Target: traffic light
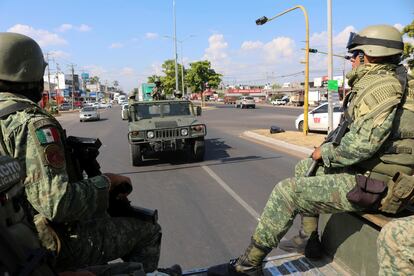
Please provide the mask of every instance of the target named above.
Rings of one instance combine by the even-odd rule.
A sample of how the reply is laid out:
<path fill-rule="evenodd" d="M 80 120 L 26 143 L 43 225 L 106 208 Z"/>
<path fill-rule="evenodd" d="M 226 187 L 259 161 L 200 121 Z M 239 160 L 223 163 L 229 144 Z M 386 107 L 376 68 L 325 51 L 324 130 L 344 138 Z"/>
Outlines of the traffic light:
<path fill-rule="evenodd" d="M 309 52 L 312 53 L 316 53 L 319 51 L 317 49 L 309 48 Z"/>

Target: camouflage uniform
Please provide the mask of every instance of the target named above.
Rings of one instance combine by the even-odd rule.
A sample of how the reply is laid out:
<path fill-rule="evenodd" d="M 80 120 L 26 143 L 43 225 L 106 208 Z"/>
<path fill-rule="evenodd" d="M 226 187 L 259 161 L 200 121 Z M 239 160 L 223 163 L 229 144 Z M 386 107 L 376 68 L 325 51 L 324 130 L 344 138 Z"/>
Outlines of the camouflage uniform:
<path fill-rule="evenodd" d="M 61 247 L 57 259 L 57 266 L 60 271 L 82 267 L 103 264 L 118 258 L 128 261 L 142 263 L 146 272 L 156 270 L 159 258 L 161 237 L 160 225 L 155 225 L 132 218 L 112 218 L 107 215 L 109 182 L 105 176 L 98 176 L 71 183 L 71 174 L 69 160 L 65 154 L 65 135 L 59 123 L 52 117 L 35 104 L 23 96 L 5 92 L 0 92 L 0 110 L 16 102 L 26 102 L 32 106 L 0 119 L 0 133 L 3 137 L 2 142 L 5 152 L 9 155 L 18 159 L 27 174 L 24 181 L 27 198 L 37 215 L 47 219 L 50 225 L 59 237 Z M 56 243 L 50 242 L 53 238 L 46 227 L 39 232 L 43 245 L 58 252 L 59 247 Z"/>
<path fill-rule="evenodd" d="M 414 271 L 414 216 L 411 216 L 394 220 L 386 224 L 382 229 L 377 240 L 378 256 L 378 261 L 380 268 L 379 275 L 412 275 Z"/>
<path fill-rule="evenodd" d="M 335 213 L 349 211 L 359 211 L 363 209 L 347 201 L 346 195 L 356 184 L 355 175 L 364 171 L 355 165 L 374 156 L 379 150 L 391 133 L 397 105 L 401 97 L 401 85 L 392 73 L 396 70 L 396 65 L 365 64 L 354 69 L 347 75 L 349 83 L 352 88 L 349 106 L 349 112 L 353 119 L 349 132 L 343 138 L 340 145 L 336 147 L 329 142 L 320 147 L 324 167 L 319 168 L 316 176 L 310 177 L 304 177 L 298 176 L 286 179 L 278 183 L 271 194 L 263 212 L 253 237 L 258 244 L 270 248 L 275 248 L 292 224 L 294 217 L 299 213 L 305 215 L 313 215 L 321 213 Z M 386 107 L 379 103 L 376 108 L 370 110 L 365 105 L 355 105 L 360 97 L 375 96 L 379 91 L 388 96 L 384 99 L 378 99 L 389 103 Z M 311 160 L 307 158 L 300 163 L 298 170 L 305 171 L 310 164 Z"/>

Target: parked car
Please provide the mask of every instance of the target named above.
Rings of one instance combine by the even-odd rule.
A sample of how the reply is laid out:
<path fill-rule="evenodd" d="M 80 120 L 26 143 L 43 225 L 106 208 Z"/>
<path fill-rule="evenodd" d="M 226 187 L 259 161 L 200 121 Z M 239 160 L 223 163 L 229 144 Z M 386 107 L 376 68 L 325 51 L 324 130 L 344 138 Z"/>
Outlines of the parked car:
<path fill-rule="evenodd" d="M 328 103 L 323 103 L 308 113 L 308 130 L 313 131 L 328 131 Z M 333 113 L 333 128 L 337 127 L 340 121 L 341 116 L 343 112 L 342 104 L 341 106 L 340 103 L 334 104 Z M 299 131 L 303 131 L 304 117 L 303 112 L 295 121 L 295 126 Z"/>
<path fill-rule="evenodd" d="M 286 105 L 287 101 L 288 100 L 280 99 L 276 99 L 270 102 L 272 103 L 270 104 L 275 105 Z"/>
<path fill-rule="evenodd" d="M 68 103 L 63 103 L 59 106 L 59 110 L 62 111 L 66 111 L 71 109 L 72 107 L 72 105 Z"/>
<path fill-rule="evenodd" d="M 85 107 L 81 109 L 80 114 L 80 122 L 87 121 L 96 120 L 100 120 L 100 115 L 97 107 Z"/>
<path fill-rule="evenodd" d="M 243 109 L 244 108 L 255 108 L 255 102 L 253 97 L 247 96 L 243 96 L 236 100 L 235 107 L 237 108 L 239 107 Z"/>
<path fill-rule="evenodd" d="M 128 118 L 128 104 L 123 104 L 121 110 L 121 116 L 122 120 L 127 120 Z"/>

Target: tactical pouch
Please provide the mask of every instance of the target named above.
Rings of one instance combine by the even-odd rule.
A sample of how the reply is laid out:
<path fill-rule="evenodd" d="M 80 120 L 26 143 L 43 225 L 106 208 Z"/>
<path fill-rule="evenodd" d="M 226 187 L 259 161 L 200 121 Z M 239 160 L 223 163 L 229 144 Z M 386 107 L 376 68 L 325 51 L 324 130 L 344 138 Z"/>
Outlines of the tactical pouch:
<path fill-rule="evenodd" d="M 382 200 L 379 210 L 385 212 L 395 214 L 403 210 L 407 206 L 414 203 L 414 176 L 407 175 L 401 172 L 397 172 L 394 176 L 388 183 L 388 191 L 386 195 Z"/>
<path fill-rule="evenodd" d="M 356 185 L 352 190 L 348 192 L 346 196 L 349 202 L 353 203 L 361 207 L 366 208 L 372 210 L 377 210 L 379 206 L 380 201 L 385 192 L 387 187 L 385 182 L 367 177 L 362 175 L 356 175 Z"/>

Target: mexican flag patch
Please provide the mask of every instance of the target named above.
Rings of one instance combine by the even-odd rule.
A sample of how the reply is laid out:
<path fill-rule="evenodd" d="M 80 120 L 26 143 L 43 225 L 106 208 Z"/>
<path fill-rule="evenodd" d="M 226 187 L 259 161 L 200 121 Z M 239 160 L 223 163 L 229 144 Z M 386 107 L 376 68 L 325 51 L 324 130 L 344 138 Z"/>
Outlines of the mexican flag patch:
<path fill-rule="evenodd" d="M 60 141 L 60 138 L 59 133 L 57 129 L 52 127 L 50 127 L 48 128 L 37 129 L 36 131 L 36 135 L 40 143 L 40 144 L 44 144 L 55 143 Z"/>

